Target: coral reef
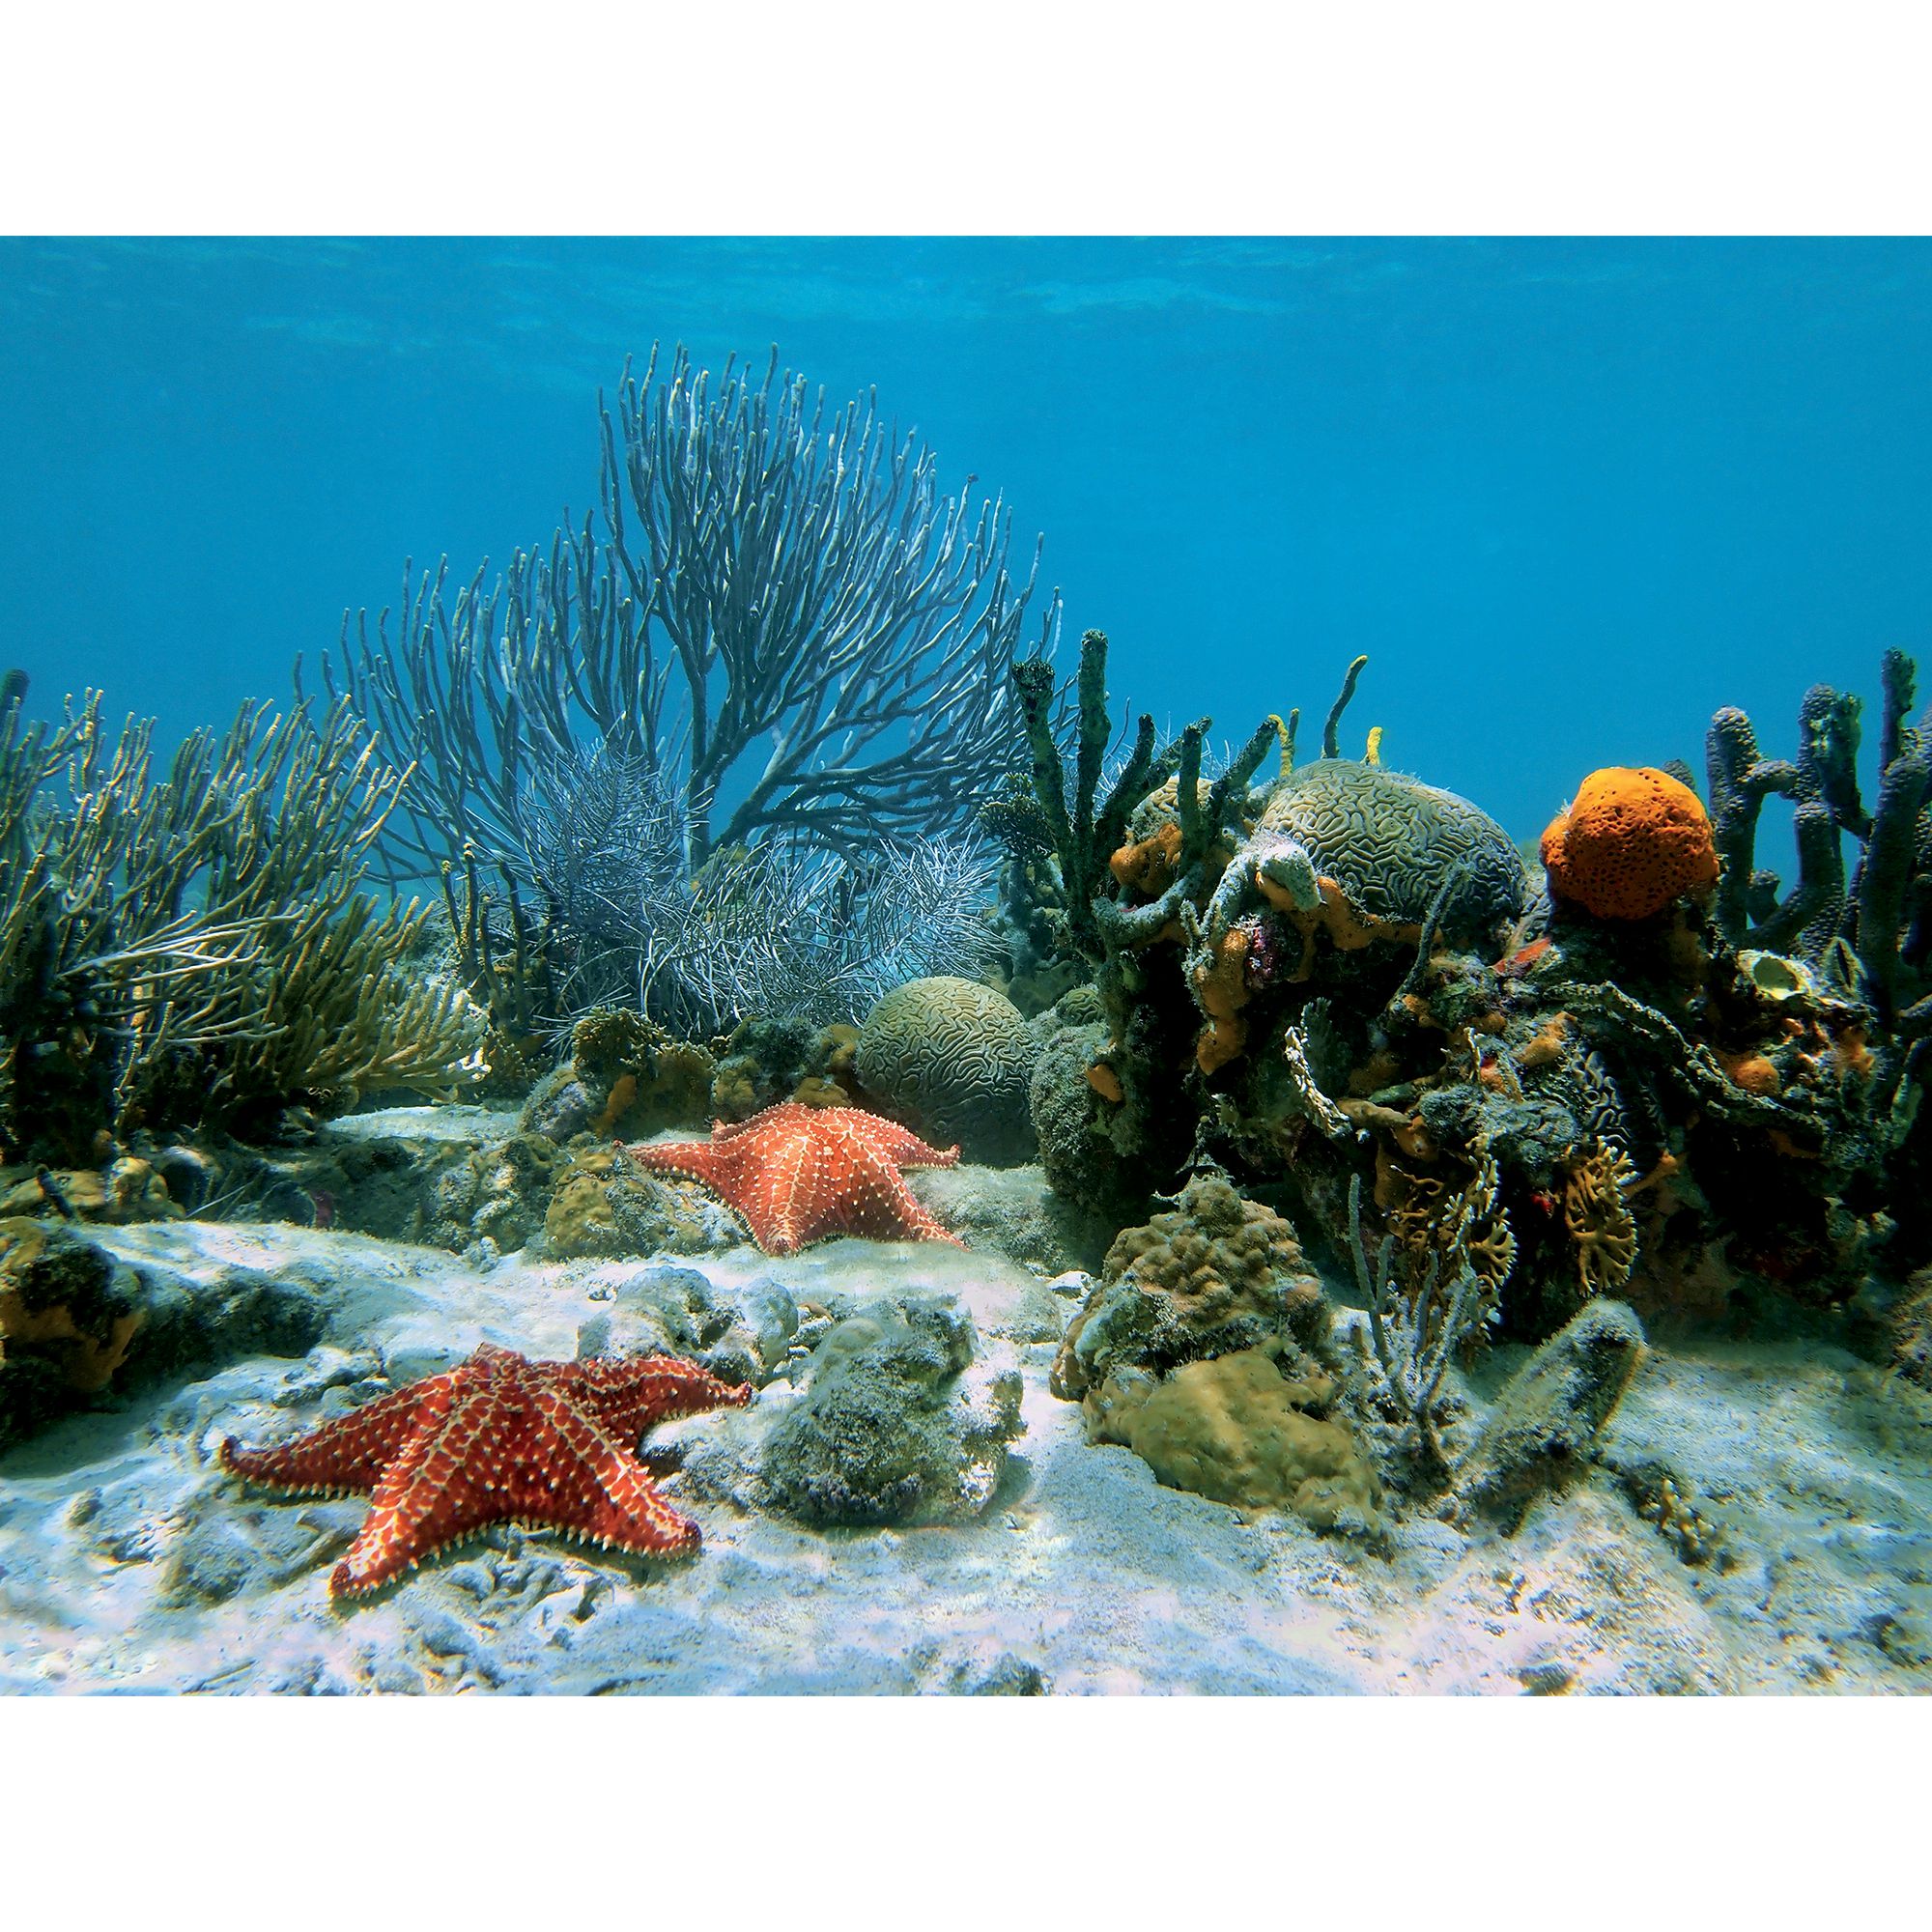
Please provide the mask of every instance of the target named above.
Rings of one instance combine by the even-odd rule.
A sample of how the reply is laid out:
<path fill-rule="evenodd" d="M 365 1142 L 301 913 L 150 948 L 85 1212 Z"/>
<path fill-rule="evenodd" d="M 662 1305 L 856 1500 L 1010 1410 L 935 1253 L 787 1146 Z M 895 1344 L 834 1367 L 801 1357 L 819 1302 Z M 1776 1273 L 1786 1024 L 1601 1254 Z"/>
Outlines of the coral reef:
<path fill-rule="evenodd" d="M 643 1137 L 672 1126 L 702 1125 L 708 1119 L 717 1063 L 707 1047 L 675 1038 L 641 1013 L 627 1009 L 604 1008 L 587 1012 L 572 1029 L 569 1058 L 536 1086 L 525 1107 L 520 1124 L 525 1132 L 539 1133 L 560 1144 L 584 1131 L 600 1137 Z"/>
<path fill-rule="evenodd" d="M 1614 767 L 1593 772 L 1582 783 L 1574 802 L 1543 834 L 1541 855 L 1552 895 L 1606 920 L 1645 920 L 1657 915 L 1682 895 L 1706 897 L 1718 884 L 1719 862 L 1710 820 L 1693 790 L 1668 774 L 1655 769 Z"/>
<path fill-rule="evenodd" d="M 1385 1236 L 1372 1268 L 1362 1232 L 1359 1176 L 1350 1188 L 1350 1251 L 1357 1286 L 1369 1312 L 1367 1325 L 1354 1329 L 1359 1406 L 1367 1415 L 1395 1428 L 1394 1451 L 1416 1460 L 1428 1475 L 1439 1474 L 1450 1463 L 1442 1439 L 1443 1423 L 1461 1404 L 1457 1393 L 1444 1385 L 1452 1358 L 1468 1349 L 1496 1311 L 1488 1285 L 1461 1242 L 1430 1247 L 1417 1288 L 1406 1295 L 1398 1288 L 1392 1264 L 1399 1237 Z M 1450 1280 L 1442 1291 L 1445 1261 Z"/>
<path fill-rule="evenodd" d="M 485 1016 L 460 990 L 408 971 L 424 917 L 415 908 L 380 910 L 360 887 L 360 866 L 404 783 L 341 704 L 318 724 L 301 704 L 284 718 L 245 704 L 225 736 L 199 729 L 179 748 L 164 779 L 154 775 L 153 722 L 130 721 L 117 737 L 106 729 L 95 693 L 53 728 L 24 724 L 17 705 L 0 714 L 0 1140 L 17 1153 L 88 1165 L 131 1132 L 206 1123 L 259 1130 L 294 1103 L 328 1112 L 374 1089 L 452 1092 L 482 1077 Z"/>
<path fill-rule="evenodd" d="M 772 1016 L 744 1020 L 719 1045 L 709 1105 L 714 1118 L 735 1122 L 787 1099 L 812 1105 L 846 1105 L 859 1100 L 859 1084 L 854 1065 L 858 1029 L 842 1022 L 823 1027 L 802 1018 Z"/>
<path fill-rule="evenodd" d="M 1018 1009 L 1003 994 L 970 980 L 945 976 L 918 979 L 888 993 L 867 1015 L 856 1043 L 855 1071 L 865 1093 L 939 1143 L 957 1142 L 965 1159 L 996 1166 L 1019 1165 L 1034 1157 L 1036 1144 L 1027 1094 L 1038 1045 Z"/>
<path fill-rule="evenodd" d="M 1916 665 L 1903 651 L 1888 650 L 1882 664 L 1884 702 L 1878 764 L 1880 788 L 1876 811 L 1865 810 L 1857 778 L 1861 703 L 1856 696 L 1814 685 L 1801 702 L 1798 753 L 1791 761 L 1763 758 L 1750 719 L 1731 706 L 1715 715 L 1706 745 L 1716 842 L 1724 866 L 1716 907 L 1719 926 L 1733 947 L 1794 952 L 1814 965 L 1825 961 L 1837 941 L 1851 949 L 1864 991 L 1881 1021 L 1915 1038 L 1932 1030 L 1924 973 L 1932 944 L 1932 840 L 1925 829 L 1924 806 L 1932 787 L 1932 749 L 1925 724 L 1905 722 L 1916 696 Z M 1799 880 L 1781 899 L 1778 875 L 1754 865 L 1756 831 L 1764 801 L 1774 794 L 1791 801 L 1799 862 Z M 1842 845 L 1848 835 L 1862 848 L 1853 881 L 1848 885 Z"/>
<path fill-rule="evenodd" d="M 1104 1260 L 1101 1275 L 1064 1336 L 1053 1373 L 1054 1393 L 1078 1401 L 1118 1368 L 1130 1367 L 1163 1375 L 1186 1362 L 1274 1345 L 1290 1345 L 1296 1360 L 1327 1358 L 1331 1316 L 1318 1277 L 1309 1269 L 1291 1224 L 1260 1203 L 1241 1199 L 1225 1176 L 1204 1172 L 1190 1180 L 1173 1208 L 1119 1236 Z"/>
<path fill-rule="evenodd" d="M 491 953 L 535 957 L 554 1021 L 616 1001 L 637 1004 L 676 1034 L 706 1037 L 758 1012 L 849 1021 L 895 982 L 923 974 L 978 971 L 993 954 L 980 912 L 994 866 L 965 832 L 974 805 L 1023 758 L 1024 741 L 1009 674 L 1027 627 L 1039 553 L 1021 581 L 1002 502 L 940 497 L 932 452 L 900 447 L 870 399 L 830 415 L 802 377 L 726 367 L 717 382 L 677 349 L 661 374 L 656 349 L 603 414 L 602 526 L 559 531 L 547 554 L 518 554 L 498 582 L 406 573 L 397 625 L 349 620 L 326 671 L 379 737 L 414 760 L 379 851 L 395 879 L 429 879 L 458 862 L 471 873 L 470 917 L 450 910 L 478 993 L 505 991 Z M 505 892 L 510 929 L 493 946 L 491 918 L 474 919 L 476 869 L 521 883 L 541 914 L 541 931 L 527 930 L 514 888 Z M 1037 648 L 1052 648 L 1058 595 L 1044 608 Z M 526 991 L 521 971 L 508 977 L 515 1007 Z"/>
<path fill-rule="evenodd" d="M 722 1249 L 742 1238 L 733 1217 L 694 1184 L 644 1171 L 620 1146 L 587 1146 L 574 1152 L 558 1173 L 544 1210 L 544 1252 L 554 1258 L 645 1256 L 668 1250 L 687 1255 Z"/>

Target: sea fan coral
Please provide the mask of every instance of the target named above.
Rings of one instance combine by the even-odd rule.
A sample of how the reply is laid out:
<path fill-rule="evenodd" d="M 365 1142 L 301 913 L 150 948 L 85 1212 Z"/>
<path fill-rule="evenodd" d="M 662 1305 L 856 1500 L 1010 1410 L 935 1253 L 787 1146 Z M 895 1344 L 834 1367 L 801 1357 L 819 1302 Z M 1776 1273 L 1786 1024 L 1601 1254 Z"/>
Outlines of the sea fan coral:
<path fill-rule="evenodd" d="M 1704 897 L 1716 887 L 1719 868 L 1710 820 L 1695 793 L 1675 778 L 1653 768 L 1610 767 L 1592 773 L 1582 783 L 1572 806 L 1551 822 L 1542 838 L 1541 854 L 1552 895 L 1602 919 L 1631 921 L 1651 918 L 1684 893 Z"/>

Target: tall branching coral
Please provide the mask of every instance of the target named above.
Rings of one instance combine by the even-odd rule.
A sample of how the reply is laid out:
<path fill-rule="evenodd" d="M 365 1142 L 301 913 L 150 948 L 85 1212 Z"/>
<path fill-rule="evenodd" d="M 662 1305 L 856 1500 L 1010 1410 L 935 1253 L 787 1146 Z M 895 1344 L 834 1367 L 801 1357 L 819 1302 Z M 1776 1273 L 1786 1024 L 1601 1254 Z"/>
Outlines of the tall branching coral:
<path fill-rule="evenodd" d="M 1861 735 L 1860 699 L 1820 684 L 1806 693 L 1801 706 L 1799 751 L 1792 760 L 1763 757 L 1749 717 L 1732 706 L 1716 713 L 1707 738 L 1707 765 L 1715 840 L 1723 862 L 1716 907 L 1719 923 L 1732 944 L 1799 952 L 1815 961 L 1849 947 L 1862 990 L 1882 1020 L 1911 1038 L 1932 1033 L 1932 995 L 1926 992 L 1927 968 L 1932 966 L 1932 823 L 1925 809 L 1932 796 L 1932 713 L 1914 726 L 1907 718 L 1916 700 L 1916 664 L 1904 651 L 1892 649 L 1883 657 L 1878 802 L 1866 810 L 1856 772 Z M 1778 875 L 1754 864 L 1756 831 L 1764 801 L 1774 795 L 1792 802 L 1799 879 L 1781 897 Z M 1846 835 L 1858 842 L 1858 859 L 1848 880 L 1843 843 Z"/>
<path fill-rule="evenodd" d="M 1418 1289 L 1406 1295 L 1396 1280 L 1397 1236 L 1385 1236 L 1372 1267 L 1362 1228 L 1360 1176 L 1351 1177 L 1349 1195 L 1350 1255 L 1369 1317 L 1366 1338 L 1358 1328 L 1359 1362 L 1369 1402 L 1401 1427 L 1403 1443 L 1431 1472 L 1445 1470 L 1448 1462 L 1439 1434 L 1452 1403 L 1444 1384 L 1452 1359 L 1480 1334 L 1483 1322 L 1493 1316 L 1494 1301 L 1462 1245 L 1431 1250 Z"/>
<path fill-rule="evenodd" d="M 782 835 L 843 854 L 952 832 L 1024 753 L 1009 676 L 1037 576 L 1038 549 L 1022 578 L 1011 556 L 1010 517 L 1001 500 L 941 496 L 935 455 L 880 414 L 873 395 L 836 410 L 773 357 L 761 383 L 731 360 L 716 382 L 678 348 L 659 380 L 657 350 L 602 412 L 601 536 L 594 519 L 557 533 L 546 553 L 518 554 L 495 584 L 484 570 L 453 588 L 443 571 L 406 579 L 398 623 L 345 620 L 341 653 L 328 669 L 387 745 L 416 761 L 384 848 L 398 875 L 427 876 L 467 842 L 493 865 L 523 851 L 527 788 L 544 766 L 600 752 L 649 770 L 676 801 L 688 870 L 695 875 L 715 852 Z M 1058 597 L 1049 600 L 1040 636 L 1052 641 Z"/>
<path fill-rule="evenodd" d="M 461 992 L 416 990 L 399 969 L 420 933 L 417 912 L 378 911 L 359 888 L 361 861 L 392 808 L 404 775 L 389 768 L 343 703 L 318 724 L 303 705 L 283 717 L 247 703 L 226 733 L 193 732 L 157 776 L 152 721 L 129 721 L 117 735 L 103 725 L 99 695 L 91 693 L 54 728 L 23 723 L 16 707 L 0 716 L 0 1020 L 9 1047 L 0 1077 L 0 1137 L 13 1151 L 86 1159 L 112 1130 L 245 1116 L 253 1108 L 370 1084 L 445 1088 L 472 1077 L 481 1024 Z"/>

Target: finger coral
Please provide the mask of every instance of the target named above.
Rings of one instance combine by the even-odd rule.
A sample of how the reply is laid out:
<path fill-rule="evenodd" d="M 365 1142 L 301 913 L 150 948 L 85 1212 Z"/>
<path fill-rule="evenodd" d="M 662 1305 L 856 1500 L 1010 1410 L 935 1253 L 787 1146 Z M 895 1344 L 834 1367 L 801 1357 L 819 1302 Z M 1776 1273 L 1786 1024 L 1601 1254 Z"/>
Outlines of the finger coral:
<path fill-rule="evenodd" d="M 1589 775 L 1573 803 L 1543 834 L 1541 854 L 1552 895 L 1604 920 L 1643 920 L 1656 915 L 1681 895 L 1707 895 L 1717 885 L 1719 867 L 1710 821 L 1694 791 L 1666 773 L 1651 768 L 1607 767 Z"/>

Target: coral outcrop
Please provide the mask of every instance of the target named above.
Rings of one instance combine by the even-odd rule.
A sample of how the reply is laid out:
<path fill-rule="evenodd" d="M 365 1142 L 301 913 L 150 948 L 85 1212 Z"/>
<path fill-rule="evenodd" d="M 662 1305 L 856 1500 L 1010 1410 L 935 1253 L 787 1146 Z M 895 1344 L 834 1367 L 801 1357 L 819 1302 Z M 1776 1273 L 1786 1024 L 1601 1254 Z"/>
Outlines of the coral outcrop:
<path fill-rule="evenodd" d="M 779 1412 L 756 1457 L 755 1488 L 766 1504 L 817 1528 L 964 1521 L 982 1514 L 997 1488 L 1009 1442 L 1021 1434 L 1019 1373 L 1009 1362 L 967 1384 L 979 1350 L 972 1321 L 958 1305 L 943 1297 L 910 1295 L 852 1308 L 823 1332 L 811 1353 L 806 1392 Z"/>
<path fill-rule="evenodd" d="M 15 1217 L 0 1220 L 0 1449 L 30 1433 L 62 1408 L 105 1390 L 115 1378 L 145 1318 L 129 1277 L 96 1245 L 58 1223 Z"/>
<path fill-rule="evenodd" d="M 939 1144 L 956 1142 L 967 1160 L 993 1166 L 1016 1166 L 1034 1158 L 1036 1144 L 1028 1104 L 1029 1084 L 1038 1050 L 1037 1039 L 1012 1001 L 991 988 L 957 977 L 938 976 L 913 980 L 885 995 L 868 1012 L 859 1033 L 853 1067 L 865 1094 Z"/>
<path fill-rule="evenodd" d="M 1710 819 L 1693 790 L 1668 773 L 1653 768 L 1609 767 L 1595 772 L 1583 781 L 1573 804 L 1543 833 L 1541 855 L 1552 895 L 1601 919 L 1636 921 L 1652 918 L 1684 894 L 1706 898 L 1718 884 L 1719 861 Z"/>
<path fill-rule="evenodd" d="M 1164 1380 L 1132 1369 L 1118 1370 L 1087 1400 L 1092 1441 L 1125 1445 L 1150 1464 L 1160 1483 L 1236 1506 L 1290 1510 L 1317 1528 L 1371 1527 L 1380 1492 L 1373 1466 L 1346 1422 L 1330 1414 L 1340 1387 L 1336 1379 L 1316 1370 L 1286 1378 L 1272 1350 L 1256 1348 L 1184 1365 Z"/>
<path fill-rule="evenodd" d="M 1173 1208 L 1122 1235 L 1107 1253 L 1099 1279 L 1063 1339 L 1053 1375 L 1054 1393 L 1077 1401 L 1118 1368 L 1129 1367 L 1162 1375 L 1187 1362 L 1260 1348 L 1264 1343 L 1291 1344 L 1296 1357 L 1322 1358 L 1328 1350 L 1331 1315 L 1319 1279 L 1309 1267 L 1291 1224 L 1264 1205 L 1242 1199 L 1225 1176 L 1207 1172 L 1191 1179 Z"/>

